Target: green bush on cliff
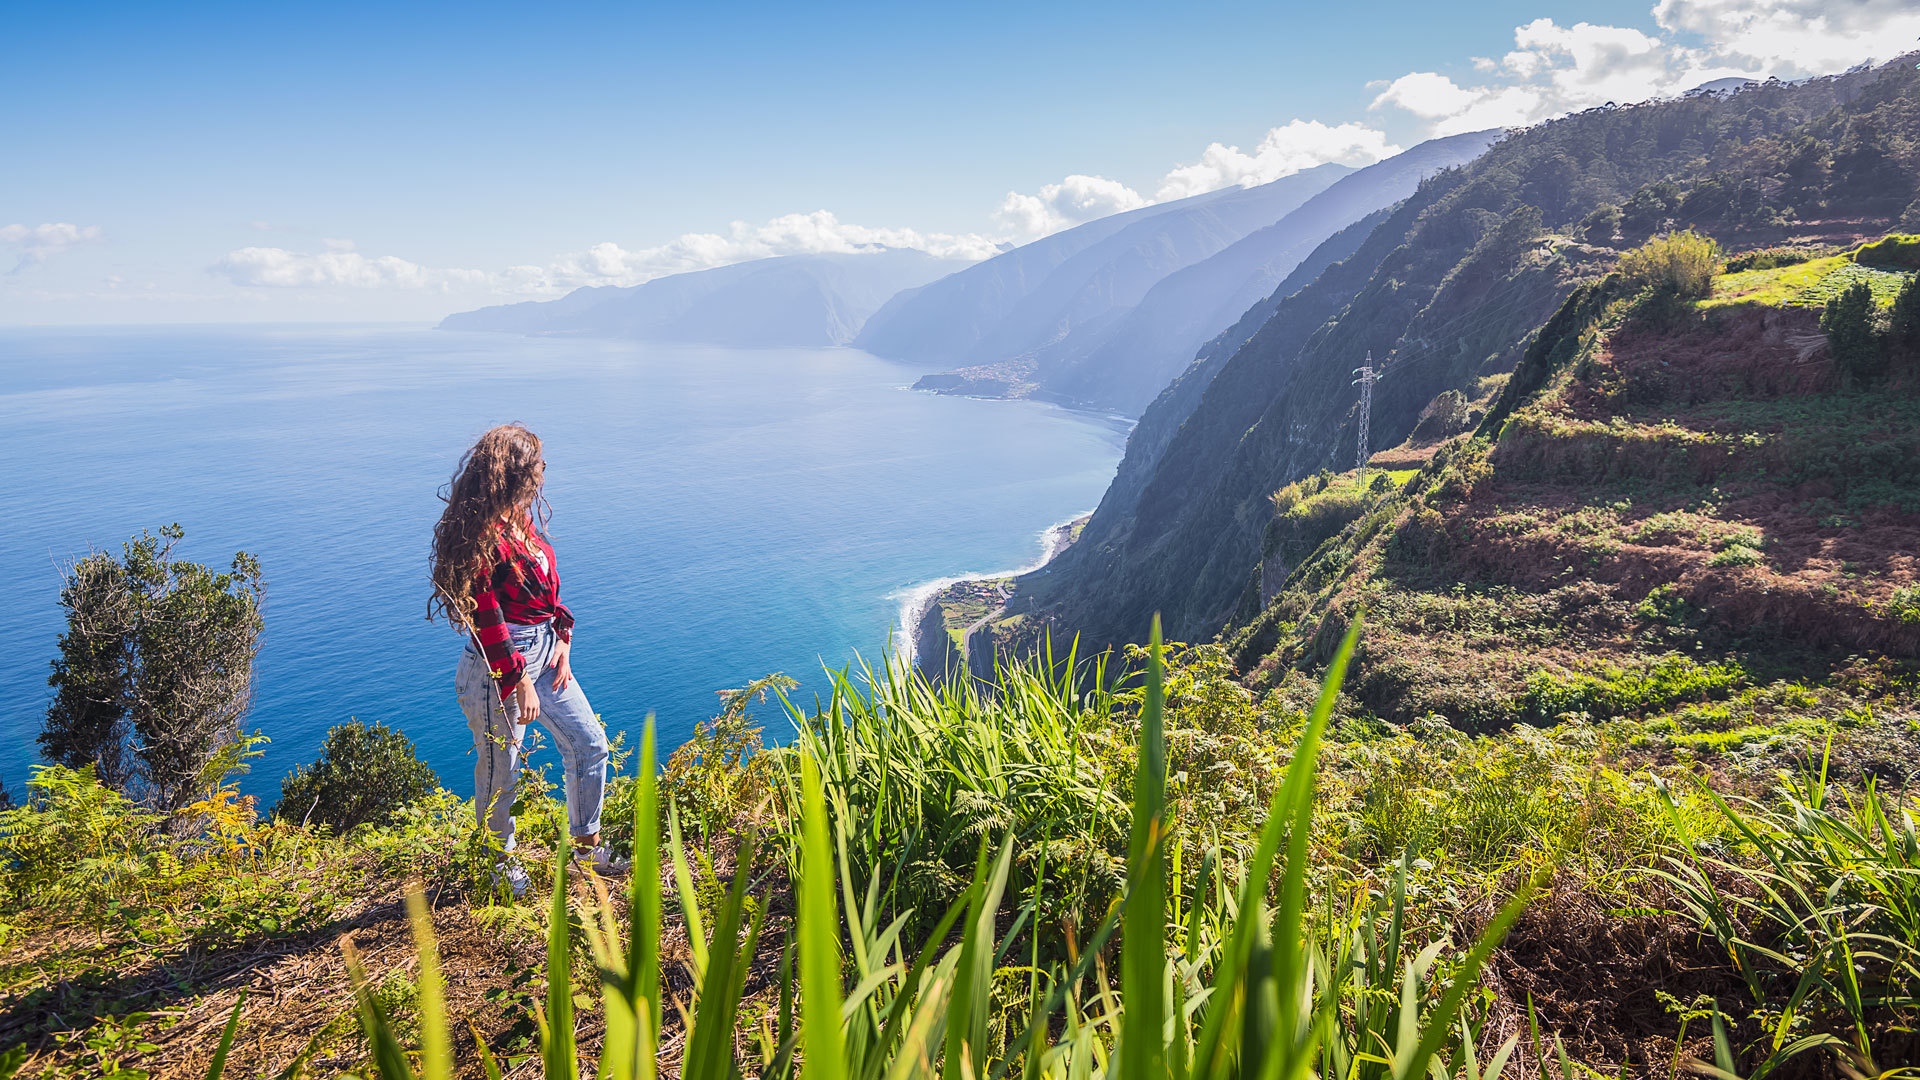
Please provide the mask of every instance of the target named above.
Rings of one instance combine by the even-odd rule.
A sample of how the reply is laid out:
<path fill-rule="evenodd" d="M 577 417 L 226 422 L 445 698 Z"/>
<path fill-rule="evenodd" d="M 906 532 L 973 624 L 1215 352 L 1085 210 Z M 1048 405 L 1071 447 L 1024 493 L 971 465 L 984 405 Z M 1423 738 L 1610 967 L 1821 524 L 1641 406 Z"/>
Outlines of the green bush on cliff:
<path fill-rule="evenodd" d="M 417 757 L 412 743 L 404 734 L 377 722 L 370 726 L 355 719 L 329 730 L 319 758 L 309 765 L 297 767 L 281 780 L 281 799 L 272 813 L 293 822 L 325 823 L 342 832 L 364 823 L 387 823 L 402 809 L 433 793 L 440 783 L 434 771 Z"/>
<path fill-rule="evenodd" d="M 1621 257 L 1619 270 L 1633 287 L 1660 290 L 1682 299 L 1701 299 L 1710 295 L 1713 277 L 1719 265 L 1719 249 L 1716 241 L 1690 230 L 1657 236 Z"/>

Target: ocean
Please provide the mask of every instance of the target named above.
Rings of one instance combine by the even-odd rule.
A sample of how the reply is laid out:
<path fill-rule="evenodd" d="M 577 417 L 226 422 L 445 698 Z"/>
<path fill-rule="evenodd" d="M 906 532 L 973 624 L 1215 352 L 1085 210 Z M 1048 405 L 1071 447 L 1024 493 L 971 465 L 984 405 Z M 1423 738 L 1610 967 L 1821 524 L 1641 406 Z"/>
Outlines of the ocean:
<path fill-rule="evenodd" d="M 563 595 L 579 621 L 573 668 L 609 728 L 636 736 L 646 714 L 656 713 L 664 754 L 717 709 L 716 693 L 778 670 L 800 679 L 799 702 L 825 692 L 824 669 L 880 660 L 906 608 L 936 580 L 1033 564 L 1049 527 L 1093 508 L 1111 477 L 1125 441 L 1125 422 L 1036 403 L 944 397 L 906 389 L 924 371 L 849 349 L 727 349 L 435 331 L 424 327 L 224 327 L 0 330 L 0 411 L 8 462 L 0 556 L 15 583 L 0 688 L 14 719 L 0 727 L 0 781 L 23 796 L 49 694 L 46 680 L 64 623 L 58 600 L 63 565 L 95 548 L 115 550 L 132 535 L 177 521 L 186 531 L 177 554 L 223 568 L 240 549 L 259 557 L 267 583 L 266 623 L 248 726 L 272 739 L 240 787 L 270 807 L 284 772 L 315 757 L 329 727 L 353 718 L 401 728 L 451 791 L 471 795 L 471 740 L 451 687 L 461 637 L 443 623 L 427 623 L 427 555 L 440 490 L 471 439 L 493 423 L 522 421 L 543 437 Z M 756 711 L 770 741 L 784 741 L 792 726 L 774 702 Z"/>

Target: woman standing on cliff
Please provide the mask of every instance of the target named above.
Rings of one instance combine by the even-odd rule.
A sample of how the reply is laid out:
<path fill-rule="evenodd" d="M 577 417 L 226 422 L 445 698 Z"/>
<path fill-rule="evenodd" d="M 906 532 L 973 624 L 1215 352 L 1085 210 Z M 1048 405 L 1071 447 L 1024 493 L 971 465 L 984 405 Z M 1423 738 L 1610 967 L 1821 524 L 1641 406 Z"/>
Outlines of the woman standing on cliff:
<path fill-rule="evenodd" d="M 429 608 L 467 631 L 467 644 L 456 670 L 456 692 L 476 741 L 475 796 L 477 817 L 511 853 L 515 845 L 512 805 L 527 723 L 538 721 L 551 735 L 563 759 L 569 825 L 576 861 L 606 875 L 626 869 L 601 843 L 601 815 L 609 751 L 606 735 L 569 665 L 575 617 L 560 600 L 557 562 L 543 528 L 549 511 L 542 492 L 545 466 L 540 439 L 515 423 L 490 429 L 467 451 L 442 498 L 447 505 L 434 531 L 432 569 L 435 596 Z M 516 895 L 525 892 L 528 876 L 510 855 L 499 868 Z"/>

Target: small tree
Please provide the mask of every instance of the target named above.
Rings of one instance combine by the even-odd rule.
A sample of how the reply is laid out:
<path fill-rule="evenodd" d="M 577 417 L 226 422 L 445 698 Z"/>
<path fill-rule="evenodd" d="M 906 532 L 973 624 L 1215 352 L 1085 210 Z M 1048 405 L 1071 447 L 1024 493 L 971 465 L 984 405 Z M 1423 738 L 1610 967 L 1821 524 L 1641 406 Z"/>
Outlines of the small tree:
<path fill-rule="evenodd" d="M 1581 222 L 1579 227 L 1581 236 L 1589 243 L 1601 246 L 1612 246 L 1622 224 L 1622 213 L 1619 207 L 1611 204 L 1603 204 L 1587 215 Z"/>
<path fill-rule="evenodd" d="M 1883 373 L 1884 351 L 1874 326 L 1875 305 L 1867 282 L 1856 282 L 1827 304 L 1821 315 L 1820 324 L 1843 378 L 1850 384 L 1868 381 Z"/>
<path fill-rule="evenodd" d="M 341 832 L 367 822 L 385 823 L 397 811 L 433 793 L 439 782 L 434 771 L 417 757 L 413 744 L 404 734 L 378 723 L 370 726 L 355 720 L 330 729 L 318 759 L 310 765 L 297 768 L 281 781 L 281 800 L 272 813 L 289 821 L 325 822 Z"/>
<path fill-rule="evenodd" d="M 1695 299 L 1710 296 L 1713 277 L 1719 263 L 1719 249 L 1716 241 L 1690 230 L 1657 236 L 1621 257 L 1619 268 L 1626 280 L 1636 288 L 1656 288 L 1683 299 Z"/>
<path fill-rule="evenodd" d="M 1454 435 L 1466 429 L 1468 425 L 1468 403 L 1464 394 L 1456 389 L 1448 389 L 1436 396 L 1422 412 L 1413 429 L 1412 436 L 1415 442 L 1431 442 Z"/>
<path fill-rule="evenodd" d="M 55 691 L 38 744 L 49 760 L 75 769 L 93 764 L 101 781 L 117 789 L 140 795 L 160 810 L 174 812 L 215 789 L 245 756 L 234 752 L 240 721 L 251 704 L 253 663 L 262 626 L 263 585 L 255 558 L 237 553 L 226 574 L 172 557 L 183 530 L 176 524 L 127 542 L 120 557 L 97 551 L 69 567 L 60 600 L 68 618 L 49 682 Z"/>

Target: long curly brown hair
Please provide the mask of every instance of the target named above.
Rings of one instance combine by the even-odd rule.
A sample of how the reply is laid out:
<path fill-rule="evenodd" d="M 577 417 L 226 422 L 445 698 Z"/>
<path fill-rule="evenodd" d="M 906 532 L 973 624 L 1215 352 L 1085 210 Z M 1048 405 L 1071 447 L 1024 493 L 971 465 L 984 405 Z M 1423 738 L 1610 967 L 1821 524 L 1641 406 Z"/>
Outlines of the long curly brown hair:
<path fill-rule="evenodd" d="M 431 565 L 434 594 L 429 600 L 428 620 L 442 614 L 456 626 L 467 627 L 475 607 L 473 587 L 492 573 L 497 543 L 504 529 L 523 535 L 531 518 L 538 519 L 534 527 L 543 532 L 550 511 L 542 495 L 544 468 L 541 440 L 532 432 L 518 423 L 492 427 L 463 455 L 452 478 L 439 494 L 446 507 L 434 530 Z"/>

